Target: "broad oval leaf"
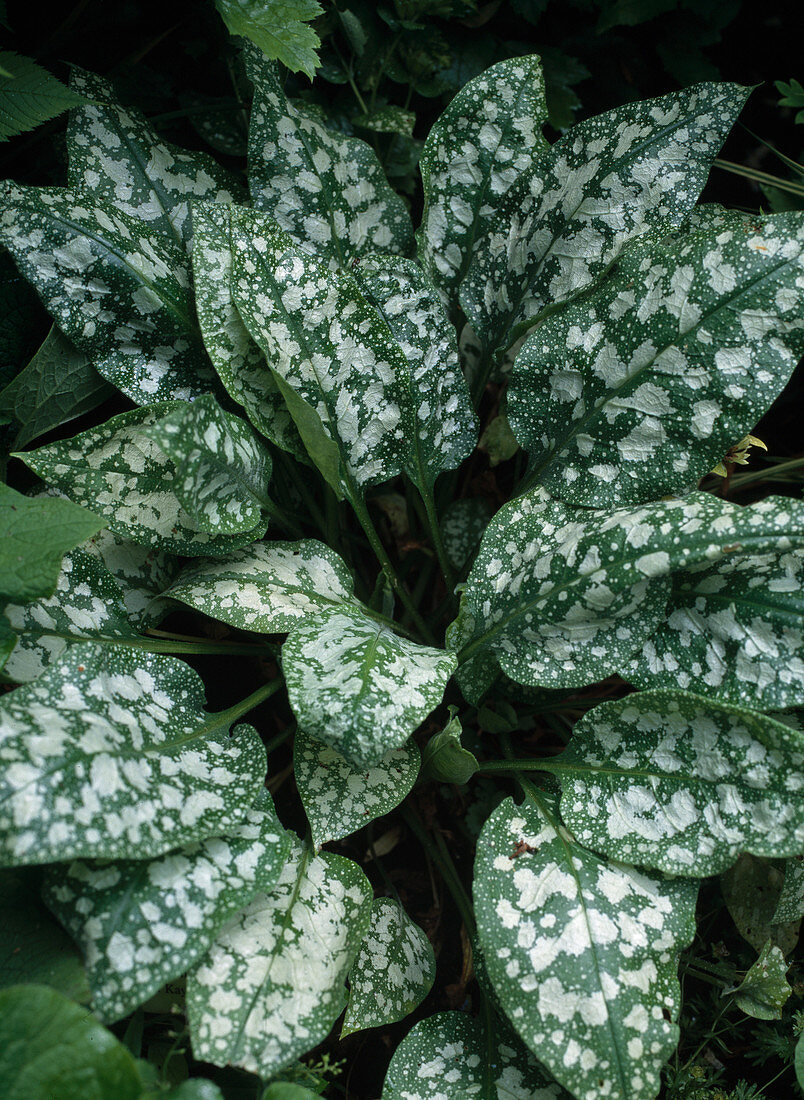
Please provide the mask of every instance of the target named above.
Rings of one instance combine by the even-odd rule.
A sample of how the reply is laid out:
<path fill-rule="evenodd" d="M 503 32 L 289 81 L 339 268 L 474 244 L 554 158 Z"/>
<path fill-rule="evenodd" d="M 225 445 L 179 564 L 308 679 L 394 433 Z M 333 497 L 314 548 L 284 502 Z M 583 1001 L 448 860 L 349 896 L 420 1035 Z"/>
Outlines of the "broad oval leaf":
<path fill-rule="evenodd" d="M 726 870 L 742 851 L 765 857 L 790 857 L 804 849 L 804 734 L 760 713 L 677 690 L 645 691 L 595 707 L 575 725 L 569 747 L 549 764 L 562 779 L 561 816 L 580 842 L 614 858 L 679 875 L 704 877 Z"/>
<path fill-rule="evenodd" d="M 73 646 L 33 683 L 17 688 L 0 699 L 0 761 L 2 765 L 2 827 L 0 831 L 0 865 L 38 864 L 80 857 L 138 859 L 156 856 L 176 846 L 223 833 L 240 823 L 262 787 L 267 755 L 254 729 L 244 726 L 231 738 L 227 713 L 204 714 L 202 680 L 189 666 L 173 658 L 84 643 Z"/>
<path fill-rule="evenodd" d="M 598 507 L 641 503 L 694 486 L 761 417 L 785 385 L 804 350 L 804 322 L 799 285 L 804 275 L 804 214 L 796 212 L 763 218 L 735 215 L 726 226 L 679 237 L 668 246 L 635 244 L 622 256 L 615 273 L 592 296 L 547 319 L 525 342 L 514 364 L 508 396 L 508 416 L 519 443 L 530 452 L 530 483 L 537 481 L 555 495 L 573 504 Z"/>
<path fill-rule="evenodd" d="M 378 763 L 389 750 L 401 746 L 435 707 L 441 703 L 447 682 L 456 666 L 456 655 L 404 639 L 358 612 L 335 607 L 297 625 L 282 647 L 282 662 L 290 701 L 299 725 L 307 734 L 337 750 L 347 761 L 360 769 Z"/>
<path fill-rule="evenodd" d="M 150 861 L 100 862 L 75 861 L 48 870 L 42 896 L 82 949 L 96 1014 L 105 1021 L 118 1020 L 146 1002 L 166 982 L 185 973 L 206 953 L 219 930 L 260 891 L 270 892 L 279 877 L 289 851 L 290 839 L 280 825 L 267 792 L 263 791 L 255 807 L 247 812 L 242 822 L 225 836 L 213 837 Z"/>
<path fill-rule="evenodd" d="M 373 902 L 369 927 L 349 974 L 350 997 L 341 1032 L 341 1037 L 362 1029 L 382 1026 L 397 1022 L 413 1012 L 429 993 L 435 979 L 436 961 L 432 946 L 426 935 L 409 917 L 398 901 L 388 898 L 379 898 Z"/>
<path fill-rule="evenodd" d="M 188 978 L 187 1007 L 193 1051 L 197 1059 L 221 1065 L 232 1064 L 267 1078 L 278 1073 L 325 1038 L 346 1003 L 344 981 L 369 925 L 372 891 L 363 871 L 350 860 L 326 852 L 314 856 L 309 848 L 294 844 L 282 874 L 270 894 L 259 892 L 252 902 L 222 929 L 203 962 Z"/>
<path fill-rule="evenodd" d="M 403 801 L 415 783 L 419 771 L 420 755 L 417 746 L 412 741 L 391 750 L 375 763 L 363 769 L 355 768 L 333 749 L 297 731 L 294 744 L 294 773 L 298 790 L 311 830 L 312 842 L 317 849 L 327 842 L 347 837 L 377 818 L 391 811 Z"/>
<path fill-rule="evenodd" d="M 693 939 L 697 883 L 652 877 L 622 864 L 606 863 L 571 840 L 550 812 L 545 797 L 533 791 L 521 807 L 506 799 L 491 815 L 479 836 L 473 889 L 479 936 L 488 973 L 504 1010 L 529 1049 L 576 1098 L 587 1100 L 608 1096 L 615 1100 L 653 1100 L 659 1089 L 661 1067 L 678 1042 L 679 983 L 677 978 L 678 952 Z"/>

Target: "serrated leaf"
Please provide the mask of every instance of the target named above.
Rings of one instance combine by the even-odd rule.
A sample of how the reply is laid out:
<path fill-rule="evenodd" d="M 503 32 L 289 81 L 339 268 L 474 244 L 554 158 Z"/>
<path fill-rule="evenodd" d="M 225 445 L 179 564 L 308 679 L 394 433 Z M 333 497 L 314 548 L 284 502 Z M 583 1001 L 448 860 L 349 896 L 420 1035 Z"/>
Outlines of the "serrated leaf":
<path fill-rule="evenodd" d="M 391 188 L 371 147 L 360 139 L 347 136 L 327 127 L 325 118 L 310 105 L 286 99 L 274 65 L 259 56 L 254 49 L 243 51 L 247 69 L 255 90 L 249 133 L 249 185 L 254 207 L 269 212 L 297 242 L 315 250 L 334 267 L 345 267 L 352 258 L 376 250 L 406 255 L 412 250 L 413 237 L 409 214 L 402 199 Z"/>
<path fill-rule="evenodd" d="M 778 1020 L 782 1018 L 782 1010 L 793 991 L 786 979 L 786 974 L 789 967 L 780 948 L 767 941 L 763 947 L 757 959 L 746 974 L 742 982 L 733 991 L 738 1007 L 749 1016 L 762 1020 Z"/>
<path fill-rule="evenodd" d="M 785 861 L 784 880 L 781 894 L 774 915 L 774 923 L 784 923 L 793 922 L 804 918 L 804 855 L 797 855 Z"/>
<path fill-rule="evenodd" d="M 142 1082 L 132 1054 L 84 1008 L 52 989 L 37 985 L 19 985 L 0 992 L 0 1075 L 4 1088 L 4 1100 L 31 1100 L 35 1098 L 54 1097 L 65 1100 L 141 1100 L 143 1092 Z"/>
<path fill-rule="evenodd" d="M 584 686 L 620 670 L 663 622 L 671 594 L 674 574 L 716 564 L 738 550 L 742 554 L 789 551 L 804 539 L 804 512 L 790 502 L 771 498 L 743 509 L 704 493 L 692 493 L 683 499 L 662 500 L 637 509 L 575 511 L 537 489 L 504 506 L 488 526 L 463 593 L 458 619 L 448 628 L 448 645 L 459 650 L 461 666 L 469 660 L 490 666 L 483 650 L 490 648 L 504 671 L 519 684 L 549 687 Z"/>
<path fill-rule="evenodd" d="M 217 494 L 210 500 L 193 500 L 195 516 L 184 509 L 203 464 L 187 470 L 189 454 L 178 467 L 151 436 L 153 428 L 160 434 L 160 423 L 173 414 L 186 412 L 187 406 L 174 402 L 166 402 L 124 413 L 69 440 L 58 442 L 18 455 L 35 473 L 77 502 L 91 506 L 107 521 L 110 531 L 130 541 L 180 555 L 225 554 L 250 542 L 265 532 L 267 520 L 239 534 L 209 532 L 224 503 L 235 511 L 243 501 L 242 479 L 238 475 L 230 433 L 198 442 L 204 449 L 203 460 L 217 467 Z M 234 467 L 226 467 L 227 446 Z"/>
<path fill-rule="evenodd" d="M 225 836 L 213 837 L 150 861 L 102 862 L 80 860 L 48 870 L 43 887 L 44 900 L 82 948 L 95 1011 L 104 1022 L 119 1020 L 147 1001 L 166 982 L 186 972 L 202 958 L 223 926 L 251 901 L 258 891 L 270 892 L 279 877 L 290 849 L 290 838 L 280 826 L 268 793 L 263 791 L 256 806 L 247 812 L 241 823 Z"/>
<path fill-rule="evenodd" d="M 372 890 L 364 874 L 354 862 L 330 853 L 313 854 L 311 850 L 296 843 L 277 883 L 270 894 L 258 893 L 252 902 L 221 931 L 201 965 L 188 977 L 187 1006 L 194 1057 L 220 1065 L 232 1064 L 265 1077 L 275 1075 L 325 1038 L 346 1002 L 344 981 L 369 925 Z"/>
<path fill-rule="evenodd" d="M 104 520 L 92 512 L 71 502 L 44 497 L 28 498 L 5 485 L 0 485 L 0 600 L 24 603 L 53 594 L 59 574 L 61 561 L 65 553 L 96 533 L 104 526 Z"/>
<path fill-rule="evenodd" d="M 444 729 L 432 736 L 425 746 L 422 756 L 421 780 L 464 785 L 475 774 L 479 766 L 476 757 L 461 744 L 462 726 L 455 707 L 450 707 L 450 719 Z"/>
<path fill-rule="evenodd" d="M 232 554 L 221 560 L 199 561 L 184 568 L 165 595 L 232 626 L 261 633 L 285 633 L 307 618 L 334 607 L 356 605 L 351 573 L 339 555 L 325 544 L 311 538 L 294 542 L 260 542 Z"/>
<path fill-rule="evenodd" d="M 456 302 L 459 286 L 471 262 L 477 243 L 487 233 L 491 215 L 520 175 L 530 169 L 538 155 L 548 147 L 540 129 L 547 117 L 540 58 L 532 56 L 501 61 L 465 84 L 434 124 L 425 142 L 420 161 L 424 198 L 423 220 L 418 234 L 419 256 L 425 270 L 453 306 Z"/>
<path fill-rule="evenodd" d="M 440 702 L 449 679 L 456 666 L 456 655 L 404 639 L 355 610 L 337 608 L 325 611 L 295 627 L 282 647 L 282 661 L 290 702 L 299 725 L 307 734 L 337 750 L 347 761 L 360 769 L 379 762 L 391 749 L 401 746 Z"/>
<path fill-rule="evenodd" d="M 314 29 L 304 25 L 324 12 L 317 0 L 215 0 L 217 9 L 231 34 L 241 36 L 253 42 L 267 58 L 279 61 L 293 72 L 302 71 L 311 81 L 320 63 L 316 52 L 321 43 Z"/>
<path fill-rule="evenodd" d="M 561 139 L 535 159 L 489 216 L 487 233 L 478 243 L 460 293 L 461 306 L 475 331 L 490 351 L 507 345 L 547 307 L 565 302 L 588 288 L 607 270 L 629 240 L 651 229 L 681 224 L 698 199 L 713 161 L 747 97 L 747 90 L 735 84 L 701 84 L 655 99 L 628 104 L 577 124 Z"/>
<path fill-rule="evenodd" d="M 223 833 L 239 824 L 261 789 L 265 770 L 265 751 L 254 729 L 242 725 L 238 736 L 230 737 L 227 713 L 204 714 L 202 681 L 192 668 L 173 658 L 87 644 L 74 645 L 35 682 L 15 689 L 0 699 L 0 753 L 3 799 L 0 857 L 1 865 L 46 863 L 73 858 L 146 859 L 176 846 Z"/>
<path fill-rule="evenodd" d="M 83 101 L 83 96 L 69 88 L 30 58 L 19 55 L 11 51 L 2 51 L 0 55 L 0 142 L 10 137 L 33 129 Z"/>
<path fill-rule="evenodd" d="M 725 871 L 742 851 L 765 857 L 790 857 L 804 849 L 804 735 L 760 713 L 677 690 L 656 690 L 601 704 L 585 714 L 575 726 L 569 746 L 551 762 L 562 781 L 561 816 L 578 841 L 613 858 L 679 875 L 702 877 Z"/>
<path fill-rule="evenodd" d="M 799 307 L 799 284 L 804 272 L 804 215 L 796 212 L 763 218 L 735 215 L 727 227 L 687 234 L 670 244 L 634 245 L 620 258 L 615 275 L 590 297 L 549 318 L 526 340 L 515 361 L 508 393 L 508 418 L 519 442 L 530 454 L 529 484 L 538 481 L 553 494 L 576 505 L 599 507 L 640 503 L 692 487 L 756 424 L 786 384 L 804 350 L 804 314 Z"/>
<path fill-rule="evenodd" d="M 488 973 L 504 1010 L 529 1049 L 578 1100 L 597 1100 L 603 1094 L 619 1100 L 651 1100 L 659 1090 L 659 1071 L 678 1041 L 677 1019 L 680 996 L 677 974 L 678 954 L 693 938 L 697 883 L 649 876 L 625 865 L 604 862 L 576 844 L 555 820 L 544 797 L 534 793 L 519 807 L 508 798 L 492 813 L 479 838 L 475 868 L 474 895 L 478 932 Z"/>
<path fill-rule="evenodd" d="M 294 747 L 294 772 L 298 791 L 310 825 L 313 844 L 317 849 L 327 842 L 345 838 L 398 806 L 413 787 L 419 772 L 420 756 L 417 746 L 411 741 L 386 753 L 381 759 L 367 768 L 357 769 L 332 748 L 314 740 L 300 730 L 296 733 Z"/>
<path fill-rule="evenodd" d="M 341 1032 L 341 1037 L 366 1028 L 378 1027 L 397 1022 L 413 1012 L 429 993 L 435 979 L 436 963 L 432 946 L 424 933 L 409 917 L 398 901 L 388 898 L 379 898 L 372 903 L 370 926 L 349 973 L 350 997 Z"/>

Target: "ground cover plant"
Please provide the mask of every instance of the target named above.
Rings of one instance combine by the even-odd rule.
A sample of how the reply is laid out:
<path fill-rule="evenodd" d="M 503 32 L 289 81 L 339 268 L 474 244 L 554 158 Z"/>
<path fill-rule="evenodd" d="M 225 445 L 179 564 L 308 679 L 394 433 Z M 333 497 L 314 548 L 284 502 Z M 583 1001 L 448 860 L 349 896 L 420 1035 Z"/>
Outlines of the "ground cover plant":
<path fill-rule="evenodd" d="M 68 108 L 65 176 L 55 185 L 7 180 L 0 191 L 0 240 L 8 316 L 44 309 L 53 327 L 28 365 L 11 372 L 1 393 L 12 485 L 0 485 L 3 694 L 0 698 L 0 846 L 6 943 L 0 969 L 0 1080 L 8 1097 L 304 1100 L 311 1096 L 634 1100 L 792 1095 L 804 1077 L 800 970 L 794 954 L 804 907 L 804 601 L 804 506 L 794 495 L 750 494 L 764 467 L 735 474 L 764 443 L 757 428 L 804 355 L 804 211 L 751 212 L 700 200 L 711 169 L 751 90 L 713 79 L 579 120 L 551 105 L 536 54 L 501 58 L 462 84 L 419 141 L 398 103 L 375 103 L 358 123 L 297 90 L 287 72 L 317 70 L 316 3 L 289 5 L 282 35 L 269 34 L 244 4 L 219 2 L 220 15 L 237 38 L 232 63 L 247 112 L 247 171 L 229 129 L 205 151 L 175 146 L 103 76 L 76 68 L 65 87 L 13 55 L 28 107 L 5 113 L 18 130 Z M 360 105 L 372 19 L 332 8 L 318 25 L 325 65 L 339 60 Z M 779 490 L 801 461 L 776 464 Z"/>

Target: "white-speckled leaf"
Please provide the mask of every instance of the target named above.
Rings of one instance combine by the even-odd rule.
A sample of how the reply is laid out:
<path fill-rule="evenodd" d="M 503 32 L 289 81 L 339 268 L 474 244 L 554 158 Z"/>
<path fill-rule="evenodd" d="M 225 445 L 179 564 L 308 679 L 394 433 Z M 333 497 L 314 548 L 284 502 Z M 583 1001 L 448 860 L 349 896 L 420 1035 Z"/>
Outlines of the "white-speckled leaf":
<path fill-rule="evenodd" d="M 100 75 L 73 68 L 70 87 L 87 99 L 87 103 L 71 112 L 67 138 L 70 184 L 148 226 L 150 237 L 172 237 L 189 250 L 192 231 L 190 213 L 193 203 L 203 200 L 230 204 L 239 198 L 242 189 L 231 174 L 225 170 L 207 153 L 184 150 L 163 140 L 137 109 L 120 105 L 110 83 Z"/>
<path fill-rule="evenodd" d="M 241 824 L 224 836 L 213 837 L 153 860 L 113 862 L 79 860 L 50 869 L 45 876 L 42 896 L 82 950 L 95 1013 L 107 1023 L 124 1017 L 146 1001 L 166 983 L 182 975 L 204 955 L 221 928 L 260 891 L 269 892 L 278 879 L 290 849 L 290 836 L 281 828 L 268 793 L 263 791 L 256 807 L 248 811 Z"/>
<path fill-rule="evenodd" d="M 392 749 L 404 744 L 430 712 L 441 703 L 446 685 L 457 664 L 455 654 L 419 644 L 399 636 L 355 610 L 334 607 L 300 623 L 289 636 L 282 648 L 282 663 L 291 704 L 300 728 L 312 737 L 331 746 L 356 767 L 363 768 L 377 763 Z"/>
<path fill-rule="evenodd" d="M 179 496 L 187 493 L 186 476 L 151 437 L 149 432 L 169 416 L 187 407 L 176 402 L 164 403 L 124 413 L 71 439 L 57 442 L 19 455 L 46 483 L 59 489 L 75 502 L 91 508 L 106 519 L 110 530 L 123 538 L 175 554 L 189 556 L 204 554 L 223 555 L 252 541 L 264 533 L 267 520 L 242 534 L 212 534 L 202 528 L 200 521 L 185 510 Z M 242 489 L 234 471 L 219 483 L 219 490 L 225 486 L 229 499 L 238 499 Z M 209 503 L 214 511 L 217 506 L 214 500 Z"/>
<path fill-rule="evenodd" d="M 399 903 L 391 898 L 379 898 L 373 902 L 369 928 L 349 974 L 350 997 L 341 1032 L 341 1037 L 363 1029 L 383 1026 L 397 1022 L 413 1012 L 429 993 L 435 979 L 436 963 L 432 945 L 420 927 L 413 922 Z"/>
<path fill-rule="evenodd" d="M 328 128 L 324 116 L 313 107 L 299 102 L 292 103 L 285 97 L 275 66 L 250 46 L 243 51 L 247 69 L 255 89 L 249 132 L 249 185 L 254 207 L 269 212 L 296 241 L 315 252 L 333 267 L 345 267 L 352 258 L 376 250 L 408 255 L 413 245 L 412 225 L 404 202 L 391 188 L 371 147 L 361 140 Z"/>
<path fill-rule="evenodd" d="M 677 1044 L 680 994 L 677 972 L 679 951 L 693 939 L 697 883 L 650 876 L 625 865 L 605 862 L 576 844 L 555 820 L 546 797 L 532 790 L 521 807 L 508 798 L 491 814 L 480 835 L 475 866 L 474 897 L 479 936 L 489 976 L 502 1007 L 530 1050 L 578 1100 L 653 1100 L 659 1089 L 661 1067 Z"/>
<path fill-rule="evenodd" d="M 487 232 L 489 219 L 516 180 L 533 166 L 534 159 L 549 146 L 540 132 L 547 115 L 540 58 L 531 56 L 501 61 L 467 83 L 453 99 L 430 130 L 419 161 L 424 192 L 423 222 L 417 234 L 420 260 L 431 279 L 454 306 L 460 284 L 472 258 L 476 242 Z"/>
<path fill-rule="evenodd" d="M 459 363 L 456 334 L 433 287 L 421 269 L 412 261 L 397 257 L 371 256 L 360 262 L 356 275 L 358 284 L 367 294 L 388 326 L 391 338 L 400 346 L 403 356 L 397 375 L 400 386 L 400 404 L 407 450 L 403 465 L 413 483 L 429 493 L 439 473 L 456 468 L 474 449 L 477 439 L 477 424 L 466 382 Z"/>
<path fill-rule="evenodd" d="M 549 1081 L 537 1062 L 515 1037 L 509 1037 L 502 1029 L 496 1028 L 497 1035 L 489 1037 L 479 1021 L 462 1012 L 443 1012 L 429 1017 L 414 1025 L 396 1049 L 383 1084 L 382 1100 L 533 1100 L 568 1100 L 568 1095 L 558 1084 Z"/>
<path fill-rule="evenodd" d="M 2 824 L 0 831 L 0 865 L 37 864 L 76 858 L 145 859 L 237 826 L 263 786 L 266 756 L 261 741 L 252 727 L 241 726 L 232 738 L 224 712 L 219 716 L 203 712 L 203 685 L 196 671 L 174 658 L 85 643 L 73 646 L 34 682 L 6 694 L 0 702 L 0 744 Z"/>
<path fill-rule="evenodd" d="M 746 974 L 743 980 L 733 991 L 737 1006 L 746 1014 L 756 1019 L 765 1020 L 782 1020 L 782 1010 L 793 991 L 787 980 L 786 975 L 790 965 L 786 960 L 780 948 L 769 940 L 765 943 L 758 957 Z"/>
<path fill-rule="evenodd" d="M 337 459 L 339 471 L 321 471 L 347 494 L 356 494 L 372 484 L 389 479 L 399 472 L 405 460 L 406 445 L 400 406 L 402 395 L 399 379 L 408 369 L 403 353 L 372 305 L 364 297 L 351 274 L 330 271 L 324 263 L 297 245 L 268 214 L 243 208 L 232 211 L 234 280 L 232 294 L 246 327 L 261 348 L 272 370 L 305 404 Z M 289 407 L 310 451 L 297 409 Z"/>
<path fill-rule="evenodd" d="M 357 605 L 351 573 L 339 555 L 325 544 L 311 538 L 294 542 L 258 542 L 219 560 L 199 561 L 185 567 L 165 594 L 211 617 L 236 627 L 260 633 L 285 633 L 306 618 L 333 607 Z"/>
<path fill-rule="evenodd" d="M 804 315 L 800 286 L 804 276 L 804 212 L 763 217 L 735 215 L 728 226 L 678 237 L 671 245 L 631 246 L 620 259 L 615 273 L 592 296 L 549 318 L 528 338 L 516 358 L 508 393 L 508 418 L 521 446 L 530 453 L 530 478 L 569 503 L 586 506 L 638 504 L 692 487 L 756 424 L 786 384 L 804 349 Z"/>
<path fill-rule="evenodd" d="M 377 818 L 391 811 L 403 801 L 415 783 L 420 768 L 420 753 L 413 740 L 389 751 L 376 764 L 358 770 L 332 748 L 309 737 L 300 730 L 296 733 L 294 747 L 294 772 L 298 791 L 310 825 L 313 843 L 317 849 L 327 842 L 347 837 Z"/>
<path fill-rule="evenodd" d="M 170 609 L 169 603 L 160 597 L 177 573 L 179 564 L 175 557 L 164 552 L 139 545 L 105 530 L 92 538 L 84 547 L 99 556 L 120 587 L 124 604 L 128 613 L 141 630 L 161 621 Z"/>
<path fill-rule="evenodd" d="M 784 871 L 784 881 L 780 897 L 773 917 L 774 923 L 786 923 L 798 921 L 804 918 L 804 855 L 798 855 L 786 861 Z"/>
<path fill-rule="evenodd" d="M 788 857 L 804 851 L 804 734 L 763 714 L 683 691 L 659 689 L 604 703 L 587 712 L 575 726 L 569 746 L 549 764 L 559 773 L 562 785 L 561 816 L 579 842 L 613 858 L 678 875 L 704 877 L 726 870 L 742 851 L 765 857 Z"/>
<path fill-rule="evenodd" d="M 372 895 L 370 884 L 356 863 L 328 852 L 314 856 L 310 848 L 294 843 L 280 878 L 270 893 L 259 892 L 247 907 L 223 928 L 196 972 L 189 974 L 186 1001 L 194 1057 L 222 1066 L 232 1064 L 270 1079 L 324 1039 L 346 1003 L 345 979 L 368 928 Z"/>
<path fill-rule="evenodd" d="M 205 347 L 222 382 L 230 396 L 242 406 L 257 429 L 280 448 L 306 460 L 306 454 L 298 432 L 261 351 L 248 332 L 235 306 L 232 291 L 233 274 L 230 231 L 230 207 L 217 203 L 199 203 L 193 205 L 193 234 L 192 257 L 196 309 Z"/>
<path fill-rule="evenodd" d="M 483 534 L 493 513 L 492 509 L 484 498 L 459 498 L 448 505 L 442 516 L 442 535 L 445 549 L 453 568 L 460 571 L 464 570 L 480 543 Z"/>
<path fill-rule="evenodd" d="M 487 233 L 478 243 L 461 291 L 460 302 L 477 335 L 492 349 L 510 343 L 516 334 L 547 307 L 562 303 L 591 286 L 603 274 L 629 240 L 653 228 L 681 224 L 698 199 L 712 163 L 746 99 L 747 90 L 735 84 L 700 84 L 656 99 L 633 102 L 580 123 L 534 161 L 489 216 Z"/>
<path fill-rule="evenodd" d="M 530 686 L 571 687 L 595 682 L 622 669 L 664 621 L 666 606 L 671 597 L 674 573 L 704 564 L 712 566 L 739 549 L 742 553 L 787 551 L 804 540 L 804 513 L 773 497 L 745 509 L 698 491 L 684 498 L 660 501 L 635 509 L 573 510 L 538 488 L 504 506 L 488 526 L 463 594 L 458 618 L 448 630 L 448 645 L 460 649 L 460 662 L 481 662 L 484 648 L 491 647 L 504 672 L 517 682 Z"/>

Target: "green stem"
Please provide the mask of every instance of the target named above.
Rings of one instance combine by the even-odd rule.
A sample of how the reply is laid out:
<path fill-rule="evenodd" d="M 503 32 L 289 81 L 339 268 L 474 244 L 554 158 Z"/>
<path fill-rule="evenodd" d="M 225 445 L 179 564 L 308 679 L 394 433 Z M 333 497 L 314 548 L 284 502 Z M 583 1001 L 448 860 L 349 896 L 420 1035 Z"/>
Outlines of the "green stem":
<path fill-rule="evenodd" d="M 780 190 L 788 192 L 800 197 L 804 197 L 804 185 L 797 184 L 765 172 L 743 166 L 721 158 L 716 158 L 714 162 L 715 166 L 731 173 L 751 180 L 755 182 L 770 185 Z"/>
<path fill-rule="evenodd" d="M 452 897 L 470 936 L 474 937 L 476 930 L 476 924 L 472 904 L 460 878 L 441 834 L 436 833 L 431 837 L 415 811 L 407 805 L 403 805 L 401 811 L 404 819 L 438 869 Z"/>
<path fill-rule="evenodd" d="M 732 476 L 729 486 L 730 490 L 756 481 L 773 480 L 779 472 L 784 472 L 804 466 L 804 456 L 772 465 L 766 468 Z"/>
<path fill-rule="evenodd" d="M 292 723 L 283 731 L 263 744 L 267 754 L 269 754 L 286 742 L 290 737 L 295 729 Z"/>
<path fill-rule="evenodd" d="M 263 685 L 250 695 L 238 703 L 223 711 L 215 713 L 214 717 L 221 723 L 232 724 L 240 718 L 254 709 L 273 695 L 283 686 L 284 680 L 280 677 Z"/>
<path fill-rule="evenodd" d="M 425 508 L 429 530 L 438 561 L 450 596 L 454 595 L 455 586 L 457 582 L 446 552 L 438 519 L 432 487 L 428 486 L 420 491 Z"/>
<path fill-rule="evenodd" d="M 303 538 L 303 533 L 298 523 L 280 506 L 267 498 L 261 498 L 260 503 L 271 519 L 273 519 L 278 526 L 282 528 L 294 538 L 299 539 Z"/>
<path fill-rule="evenodd" d="M 255 656 L 268 652 L 274 654 L 277 647 L 270 643 L 258 644 L 197 641 L 184 639 L 138 637 L 134 638 L 120 637 L 91 637 L 44 630 L 35 633 L 35 637 L 54 637 L 73 643 L 89 642 L 122 648 L 137 649 L 147 653 L 162 654 Z"/>
<path fill-rule="evenodd" d="M 482 761 L 478 769 L 478 773 L 543 771 L 544 772 L 554 772 L 563 770 L 562 768 L 548 761 L 521 759 L 498 761 Z"/>

